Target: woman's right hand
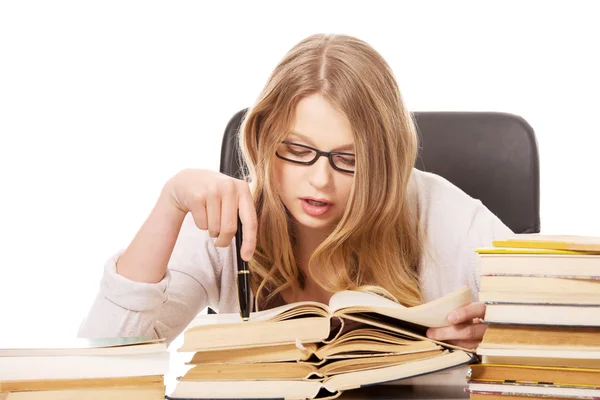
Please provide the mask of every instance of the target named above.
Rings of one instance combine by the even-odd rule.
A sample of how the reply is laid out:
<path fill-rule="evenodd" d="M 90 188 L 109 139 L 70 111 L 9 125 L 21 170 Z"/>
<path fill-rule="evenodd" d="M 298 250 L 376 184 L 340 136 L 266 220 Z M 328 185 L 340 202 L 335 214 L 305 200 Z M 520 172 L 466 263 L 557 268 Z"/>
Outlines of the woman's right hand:
<path fill-rule="evenodd" d="M 247 261 L 252 257 L 256 247 L 256 241 L 258 221 L 249 185 L 247 182 L 214 171 L 195 169 L 185 169 L 170 179 L 164 186 L 161 196 L 168 203 L 185 214 L 191 213 L 198 228 L 208 231 L 211 237 L 216 238 L 215 247 L 227 247 L 231 242 L 237 230 L 238 209 L 242 225 L 242 231 L 243 239 L 241 251 L 242 258 Z"/>

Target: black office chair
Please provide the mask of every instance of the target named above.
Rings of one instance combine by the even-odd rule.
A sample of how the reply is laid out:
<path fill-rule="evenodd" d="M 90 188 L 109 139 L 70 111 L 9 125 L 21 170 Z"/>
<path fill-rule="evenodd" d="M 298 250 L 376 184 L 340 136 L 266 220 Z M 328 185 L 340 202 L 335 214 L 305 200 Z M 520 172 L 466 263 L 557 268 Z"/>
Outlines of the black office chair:
<path fill-rule="evenodd" d="M 495 112 L 414 112 L 414 116 L 419 135 L 420 151 L 415 168 L 437 174 L 445 178 L 474 198 L 478 199 L 495 214 L 515 233 L 540 233 L 539 198 L 539 162 L 537 144 L 533 129 L 523 118 L 512 114 Z M 225 130 L 221 150 L 220 171 L 230 176 L 240 178 L 241 164 L 237 146 L 237 137 L 240 125 L 247 108 L 235 114 L 229 122 Z"/>

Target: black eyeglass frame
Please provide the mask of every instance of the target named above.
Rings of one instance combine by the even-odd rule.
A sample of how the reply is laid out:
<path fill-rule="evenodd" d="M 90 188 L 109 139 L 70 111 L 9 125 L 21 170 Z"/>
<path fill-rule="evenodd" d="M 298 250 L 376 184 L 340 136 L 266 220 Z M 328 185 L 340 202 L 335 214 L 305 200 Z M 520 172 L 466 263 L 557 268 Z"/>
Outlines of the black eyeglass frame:
<path fill-rule="evenodd" d="M 333 156 L 338 155 L 350 156 L 355 157 L 355 153 L 341 152 L 330 152 L 322 151 L 318 149 L 305 145 L 288 141 L 282 141 L 281 143 L 305 148 L 316 152 L 316 156 L 310 161 L 302 161 L 294 160 L 281 156 L 276 150 L 276 156 L 281 159 L 287 161 L 294 163 L 305 165 L 313 165 L 320 157 L 325 156 L 329 159 L 329 163 L 335 170 L 346 173 L 354 174 L 355 171 L 344 169 L 336 166 L 333 160 Z"/>

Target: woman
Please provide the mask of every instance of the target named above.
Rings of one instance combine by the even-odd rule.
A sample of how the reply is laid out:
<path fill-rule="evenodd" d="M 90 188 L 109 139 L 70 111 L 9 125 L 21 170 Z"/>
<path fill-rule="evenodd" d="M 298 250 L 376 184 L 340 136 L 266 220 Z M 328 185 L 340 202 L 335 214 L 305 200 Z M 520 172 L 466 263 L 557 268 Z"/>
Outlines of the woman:
<path fill-rule="evenodd" d="M 475 249 L 511 233 L 487 208 L 442 178 L 413 169 L 417 152 L 417 138 L 411 116 L 405 107 L 391 69 L 375 49 L 355 38 L 338 35 L 313 35 L 293 47 L 274 70 L 256 104 L 248 111 L 241 129 L 240 146 L 249 169 L 247 180 L 238 180 L 207 170 L 183 170 L 167 182 L 154 208 L 127 249 L 108 260 L 100 291 L 78 335 L 86 337 L 145 335 L 174 339 L 202 309 L 209 305 L 223 312 L 238 312 L 235 278 L 235 248 L 231 244 L 235 233 L 238 210 L 243 224 L 243 258 L 249 261 L 256 304 L 261 309 L 293 301 L 312 300 L 327 303 L 334 291 L 375 287 L 409 307 L 438 298 L 467 284 L 476 300 L 479 280 Z M 428 336 L 471 349 L 477 346 L 486 328 L 478 319 L 484 316 L 484 304 L 473 303 L 448 316 L 452 326 L 428 330 Z"/>

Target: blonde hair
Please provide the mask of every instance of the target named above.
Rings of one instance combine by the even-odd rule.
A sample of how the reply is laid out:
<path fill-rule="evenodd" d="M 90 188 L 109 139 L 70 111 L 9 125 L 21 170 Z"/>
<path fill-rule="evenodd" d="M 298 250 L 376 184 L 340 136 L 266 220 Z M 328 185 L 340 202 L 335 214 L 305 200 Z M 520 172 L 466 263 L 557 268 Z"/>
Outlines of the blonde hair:
<path fill-rule="evenodd" d="M 309 272 L 318 284 L 327 291 L 376 289 L 408 307 L 422 303 L 419 285 L 418 270 L 420 242 L 416 221 L 407 203 L 407 187 L 417 152 L 417 137 L 411 116 L 405 107 L 393 73 L 383 58 L 367 43 L 349 36 L 318 34 L 304 39 L 291 49 L 273 71 L 255 105 L 248 112 L 241 127 L 240 148 L 254 185 L 254 200 L 258 216 L 257 249 L 250 263 L 252 289 L 257 298 L 267 293 L 267 299 L 290 287 L 295 292 L 303 288 L 304 275 L 297 265 L 293 248 L 295 239 L 289 216 L 275 189 L 273 167 L 276 147 L 285 137 L 292 122 L 296 105 L 304 97 L 318 93 L 346 115 L 352 126 L 357 163 L 352 190 L 343 216 L 333 231 L 315 251 L 309 261 Z M 320 266 L 316 272 L 310 267 L 316 263 Z"/>

